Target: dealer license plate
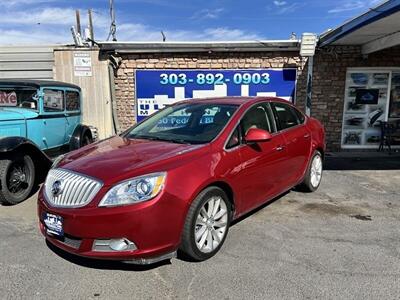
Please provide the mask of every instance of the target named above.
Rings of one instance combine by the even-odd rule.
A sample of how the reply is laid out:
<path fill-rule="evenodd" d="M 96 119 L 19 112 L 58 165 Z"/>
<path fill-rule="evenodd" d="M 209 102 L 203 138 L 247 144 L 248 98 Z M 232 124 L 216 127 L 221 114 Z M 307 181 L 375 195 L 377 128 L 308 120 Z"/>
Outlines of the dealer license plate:
<path fill-rule="evenodd" d="M 60 216 L 52 214 L 46 212 L 44 213 L 43 214 L 43 221 L 45 225 L 47 235 L 48 234 L 53 235 L 59 237 L 63 237 L 64 233 L 63 228 L 63 218 Z"/>

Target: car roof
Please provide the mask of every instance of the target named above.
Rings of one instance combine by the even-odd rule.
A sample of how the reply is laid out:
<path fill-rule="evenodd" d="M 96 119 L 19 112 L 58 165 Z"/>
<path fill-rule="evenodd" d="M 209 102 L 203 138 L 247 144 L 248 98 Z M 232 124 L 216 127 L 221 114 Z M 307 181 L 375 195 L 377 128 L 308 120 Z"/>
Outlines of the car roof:
<path fill-rule="evenodd" d="M 184 100 L 177 103 L 187 103 L 188 100 L 192 103 L 206 103 L 225 104 L 238 105 L 240 106 L 246 103 L 255 103 L 260 101 L 264 101 L 271 102 L 271 101 L 278 102 L 288 103 L 288 101 L 281 98 L 275 97 L 255 96 L 251 97 L 241 96 L 230 96 L 226 97 L 218 97 L 210 98 L 196 99 L 192 99 Z"/>
<path fill-rule="evenodd" d="M 79 90 L 82 90 L 79 86 L 69 83 L 51 80 L 38 80 L 18 79 L 1 79 L 0 82 L 0 86 L 27 86 L 37 88 L 39 88 L 43 86 L 48 87 L 64 87 L 71 88 Z"/>

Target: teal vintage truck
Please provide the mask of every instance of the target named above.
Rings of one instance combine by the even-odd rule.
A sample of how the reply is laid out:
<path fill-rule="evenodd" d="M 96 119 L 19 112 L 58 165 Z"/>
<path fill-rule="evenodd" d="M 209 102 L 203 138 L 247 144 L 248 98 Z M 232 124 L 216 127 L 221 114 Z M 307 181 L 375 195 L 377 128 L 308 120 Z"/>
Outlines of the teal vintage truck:
<path fill-rule="evenodd" d="M 65 152 L 87 145 L 93 141 L 96 133 L 91 127 L 81 124 L 81 105 L 82 97 L 80 87 L 67 83 L 52 81 L 30 80 L 0 80 L 0 204 L 15 204 L 21 202 L 31 195 L 33 188 L 44 179 L 52 163 L 53 158 Z"/>

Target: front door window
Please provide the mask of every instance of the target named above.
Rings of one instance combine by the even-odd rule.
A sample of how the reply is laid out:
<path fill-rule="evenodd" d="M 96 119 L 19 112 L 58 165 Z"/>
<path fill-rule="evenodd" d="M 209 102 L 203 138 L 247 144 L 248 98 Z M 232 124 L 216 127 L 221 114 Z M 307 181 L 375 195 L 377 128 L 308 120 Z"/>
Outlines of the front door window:
<path fill-rule="evenodd" d="M 44 89 L 43 98 L 43 116 L 42 120 L 43 124 L 43 149 L 50 149 L 58 147 L 64 145 L 66 141 L 66 127 L 65 104 L 64 91 L 56 89 Z"/>

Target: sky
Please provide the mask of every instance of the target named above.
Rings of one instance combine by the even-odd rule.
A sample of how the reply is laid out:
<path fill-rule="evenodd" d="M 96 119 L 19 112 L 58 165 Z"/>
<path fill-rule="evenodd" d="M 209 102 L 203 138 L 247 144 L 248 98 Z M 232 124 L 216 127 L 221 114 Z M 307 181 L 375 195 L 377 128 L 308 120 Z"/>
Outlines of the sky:
<path fill-rule="evenodd" d="M 117 29 L 116 36 L 119 41 L 162 41 L 161 30 L 165 33 L 167 41 L 230 41 L 243 40 L 247 41 L 262 40 L 288 39 L 294 31 L 299 38 L 303 32 L 311 32 L 320 34 L 328 29 L 337 27 L 345 21 L 362 13 L 382 2 L 382 0 L 227 0 L 114 0 L 115 5 Z M 109 0 L 0 0 L 0 9 L 2 13 L 0 20 L 0 45 L 9 44 L 42 44 L 73 43 L 70 27 L 75 24 L 75 10 L 80 9 L 83 27 L 87 24 L 87 11 L 90 7 L 94 13 L 95 40 L 100 41 L 106 40 L 109 32 L 110 21 L 109 10 Z"/>

